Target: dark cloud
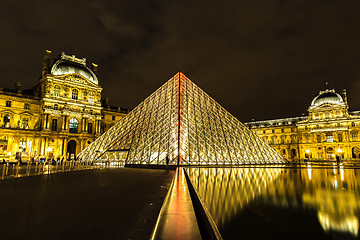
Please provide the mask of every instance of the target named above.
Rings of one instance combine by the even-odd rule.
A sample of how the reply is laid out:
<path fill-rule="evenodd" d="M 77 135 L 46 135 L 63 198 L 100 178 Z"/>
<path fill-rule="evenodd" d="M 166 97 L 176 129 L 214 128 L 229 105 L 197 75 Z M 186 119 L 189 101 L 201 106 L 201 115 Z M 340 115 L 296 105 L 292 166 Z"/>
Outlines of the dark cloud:
<path fill-rule="evenodd" d="M 0 46 L 1 57 L 0 66 L 1 73 L 0 86 L 11 87 L 17 81 L 23 81 L 26 87 L 31 87 L 40 76 L 42 56 L 44 49 L 51 49 L 55 55 L 62 51 L 82 57 L 99 64 L 99 81 L 104 90 L 103 95 L 109 97 L 111 104 L 132 108 L 155 90 L 178 71 L 182 71 L 211 96 L 242 121 L 268 119 L 282 117 L 298 116 L 305 113 L 313 95 L 325 88 L 325 81 L 339 92 L 344 88 L 348 89 L 349 102 L 352 109 L 360 109 L 359 80 L 360 53 L 359 40 L 360 17 L 358 13 L 360 2 L 354 0 L 338 1 L 275 0 L 245 1 L 133 1 L 117 1 L 113 0 L 99 1 L 18 1 L 0 2 L 0 27 L 1 31 Z"/>

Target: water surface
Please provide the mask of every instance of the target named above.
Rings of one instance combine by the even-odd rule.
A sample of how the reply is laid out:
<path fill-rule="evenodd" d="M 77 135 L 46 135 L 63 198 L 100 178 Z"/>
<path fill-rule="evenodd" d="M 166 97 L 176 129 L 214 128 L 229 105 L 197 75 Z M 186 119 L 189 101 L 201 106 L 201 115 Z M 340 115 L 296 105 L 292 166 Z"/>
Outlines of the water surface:
<path fill-rule="evenodd" d="M 241 168 L 190 168 L 186 169 L 193 184 L 199 195 L 215 221 L 224 239 L 359 239 L 360 191 L 360 169 L 347 169 L 341 166 L 337 166 L 326 168 L 315 168 L 309 165 L 304 168 L 247 167 Z"/>

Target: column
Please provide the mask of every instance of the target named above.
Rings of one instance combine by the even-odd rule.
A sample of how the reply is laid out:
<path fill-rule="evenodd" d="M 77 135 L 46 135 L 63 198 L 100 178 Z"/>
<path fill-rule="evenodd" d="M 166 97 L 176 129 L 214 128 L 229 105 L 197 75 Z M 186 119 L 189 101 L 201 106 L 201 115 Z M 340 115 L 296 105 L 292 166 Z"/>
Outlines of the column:
<path fill-rule="evenodd" d="M 84 128 L 84 132 L 87 132 L 88 130 L 88 122 L 86 117 L 84 123 L 85 124 Z"/>
<path fill-rule="evenodd" d="M 66 122 L 67 124 L 67 117 L 65 114 L 63 121 L 63 129 L 65 132 L 67 128 L 66 124 L 67 126 Z"/>
<path fill-rule="evenodd" d="M 45 125 L 45 129 L 48 129 L 48 127 L 49 115 L 47 112 L 46 116 Z"/>

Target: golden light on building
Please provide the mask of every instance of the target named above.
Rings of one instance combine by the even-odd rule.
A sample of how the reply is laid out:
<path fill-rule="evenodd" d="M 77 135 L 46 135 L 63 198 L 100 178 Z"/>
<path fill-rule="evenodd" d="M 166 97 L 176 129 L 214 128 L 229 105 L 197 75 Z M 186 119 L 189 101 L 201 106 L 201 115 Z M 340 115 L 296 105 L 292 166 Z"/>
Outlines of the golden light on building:
<path fill-rule="evenodd" d="M 337 158 L 349 161 L 356 161 L 360 160 L 360 142 L 358 136 L 360 129 L 360 111 L 348 111 L 349 107 L 347 101 L 346 91 L 344 90 L 341 95 L 332 90 L 319 91 L 320 92 L 312 101 L 308 109 L 308 116 L 269 120 L 265 121 L 256 121 L 244 123 L 249 127 L 261 138 L 269 144 L 287 159 L 292 160 L 306 159 L 314 161 L 320 161 L 329 160 L 333 161 Z"/>
<path fill-rule="evenodd" d="M 50 65 L 51 51 L 46 50 L 44 56 L 43 67 L 41 76 L 32 89 L 22 89 L 21 81 L 16 83 L 15 89 L 8 89 L 0 88 L 0 158 L 9 161 L 37 159 L 50 157 L 59 158 L 74 158 L 81 150 L 87 146 L 124 116 L 129 111 L 116 107 L 111 107 L 106 100 L 101 103 L 101 89 L 96 75 L 97 65 L 93 63 L 91 68 L 87 67 L 85 58 L 79 58 L 63 53 Z"/>

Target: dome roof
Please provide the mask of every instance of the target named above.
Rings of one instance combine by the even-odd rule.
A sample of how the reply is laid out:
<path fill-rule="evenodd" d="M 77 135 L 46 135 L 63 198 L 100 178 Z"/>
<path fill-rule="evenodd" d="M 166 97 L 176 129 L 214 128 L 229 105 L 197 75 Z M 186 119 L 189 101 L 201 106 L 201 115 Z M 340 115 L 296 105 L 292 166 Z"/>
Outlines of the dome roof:
<path fill-rule="evenodd" d="M 56 62 L 53 66 L 51 70 L 51 74 L 55 75 L 74 74 L 75 73 L 79 74 L 92 82 L 98 85 L 98 81 L 96 76 L 91 69 L 89 69 L 86 65 L 86 59 L 79 59 L 74 56 L 71 57 L 64 54 L 61 54 L 61 59 Z"/>
<path fill-rule="evenodd" d="M 334 104 L 343 105 L 345 104 L 341 96 L 337 93 L 336 93 L 334 89 L 330 90 L 320 91 L 319 95 L 315 97 L 312 101 L 310 108 L 313 108 L 319 106 L 323 104 Z"/>

